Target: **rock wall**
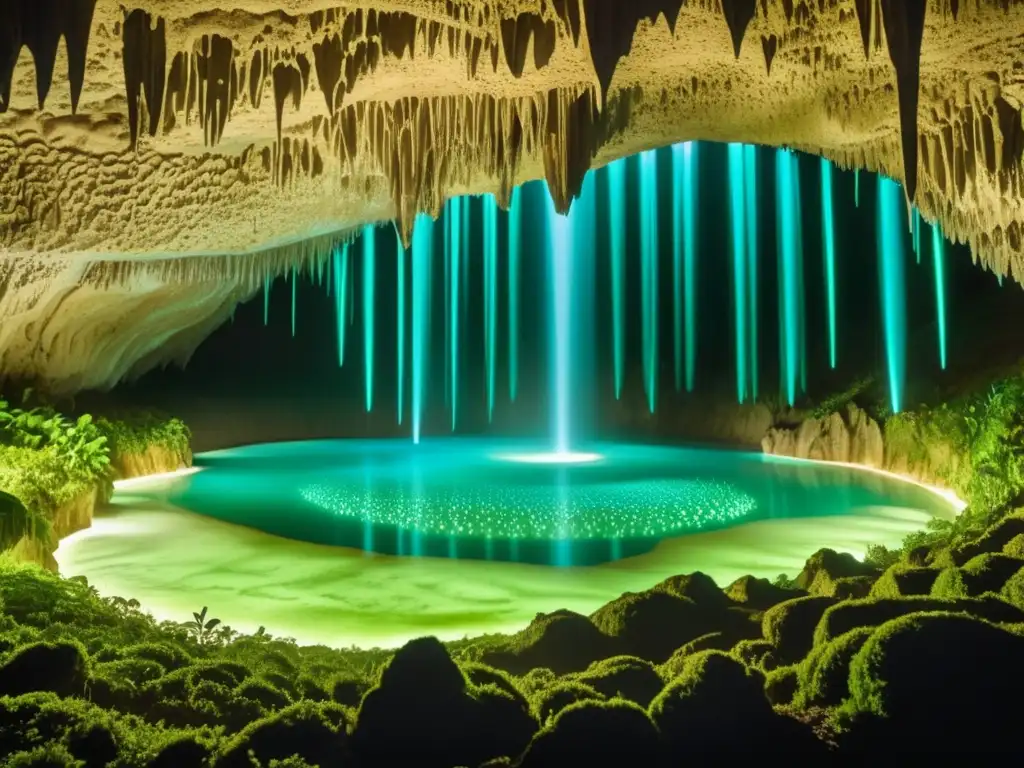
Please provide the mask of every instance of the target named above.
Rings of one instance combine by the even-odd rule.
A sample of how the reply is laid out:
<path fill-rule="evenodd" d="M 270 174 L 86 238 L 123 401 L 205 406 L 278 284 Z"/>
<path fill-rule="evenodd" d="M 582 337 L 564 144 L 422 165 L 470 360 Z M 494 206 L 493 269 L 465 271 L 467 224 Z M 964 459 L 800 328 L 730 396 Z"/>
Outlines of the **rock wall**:
<path fill-rule="evenodd" d="M 111 456 L 111 463 L 116 479 L 126 479 L 175 471 L 179 469 L 192 466 L 192 451 L 187 448 L 183 451 L 172 450 L 162 445 L 154 444 L 148 447 L 144 453 L 127 453 Z"/>
<path fill-rule="evenodd" d="M 861 464 L 869 467 L 884 468 L 886 463 L 885 450 L 882 431 L 879 424 L 853 403 L 849 403 L 844 409 L 821 418 L 810 417 L 801 421 L 795 426 L 774 426 L 768 429 L 761 442 L 762 450 L 769 454 L 819 460 Z"/>
<path fill-rule="evenodd" d="M 959 470 L 968 458 L 946 444 L 910 435 L 897 440 L 887 437 L 882 427 L 864 411 L 851 402 L 840 411 L 821 418 L 801 417 L 791 412 L 783 423 L 769 428 L 761 442 L 762 450 L 768 454 L 818 460 L 854 463 L 882 469 L 912 478 L 926 484 L 944 488 L 949 487 L 948 478 L 960 475 Z"/>
<path fill-rule="evenodd" d="M 90 527 L 97 507 L 101 502 L 103 490 L 100 486 L 96 486 L 58 508 L 52 516 L 52 542 L 46 543 L 30 537 L 23 537 L 6 554 L 18 562 L 33 563 L 54 572 L 58 570 L 53 553 L 61 540 L 74 533 Z M 111 456 L 111 463 L 116 479 L 126 479 L 173 471 L 192 465 L 192 454 L 189 448 L 183 452 L 172 450 L 154 443 L 141 453 L 128 453 Z"/>
<path fill-rule="evenodd" d="M 100 487 L 94 487 L 59 507 L 55 512 L 52 519 L 52 542 L 48 544 L 31 537 L 22 537 L 7 554 L 16 561 L 37 564 L 53 572 L 57 572 L 57 563 L 52 554 L 60 540 L 76 532 L 90 527 L 97 503 L 100 497 Z"/>

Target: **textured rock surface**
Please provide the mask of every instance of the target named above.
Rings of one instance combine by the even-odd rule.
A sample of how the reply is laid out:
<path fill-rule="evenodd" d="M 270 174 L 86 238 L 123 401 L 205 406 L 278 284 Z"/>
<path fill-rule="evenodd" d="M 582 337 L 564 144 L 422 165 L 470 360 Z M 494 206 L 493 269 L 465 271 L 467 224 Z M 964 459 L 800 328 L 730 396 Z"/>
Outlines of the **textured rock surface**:
<path fill-rule="evenodd" d="M 60 540 L 76 532 L 90 527 L 100 498 L 100 488 L 94 488 L 58 508 L 52 518 L 52 540 L 49 545 L 31 537 L 23 537 L 6 554 L 18 562 L 34 563 L 52 571 L 57 572 L 57 563 L 53 554 Z M 173 471 L 183 467 L 191 466 L 192 460 L 191 450 L 181 454 L 158 445 L 151 445 L 143 454 L 119 454 L 111 457 L 111 465 L 118 480 Z"/>
<path fill-rule="evenodd" d="M 841 411 L 822 418 L 807 417 L 801 420 L 797 416 L 789 420 L 796 424 L 770 427 L 762 440 L 762 450 L 769 454 L 827 461 L 849 462 L 882 469 L 912 478 L 929 485 L 947 487 L 947 479 L 958 475 L 960 468 L 969 459 L 950 446 L 932 439 L 922 439 L 911 444 L 905 440 L 888 440 L 878 423 L 852 402 Z"/>
<path fill-rule="evenodd" d="M 792 146 L 904 180 L 926 219 L 939 219 L 948 236 L 971 243 L 976 258 L 999 273 L 1024 274 L 1021 105 L 1024 100 L 1024 4 L 1018 0 L 759 0 L 634 0 L 628 3 L 593 0 L 377 0 L 358 9 L 323 0 L 9 0 L 0 6 L 0 265 L 0 369 L 69 390 L 107 384 L 165 361 L 181 361 L 262 279 L 299 261 L 324 258 L 326 246 L 363 222 L 393 218 L 407 237 L 416 211 L 437 212 L 448 195 L 492 191 L 504 200 L 515 183 L 545 177 L 560 208 L 567 207 L 588 168 L 650 147 L 693 138 Z"/>
<path fill-rule="evenodd" d="M 192 466 L 192 454 L 190 450 L 180 453 L 158 445 L 151 445 L 142 454 L 134 453 L 121 454 L 111 457 L 111 465 L 118 479 L 126 479 L 175 471 L 179 469 Z"/>
<path fill-rule="evenodd" d="M 99 494 L 98 489 L 92 489 L 58 508 L 53 516 L 52 525 L 53 540 L 49 546 L 33 537 L 22 537 L 7 554 L 16 561 L 34 563 L 55 572 L 58 567 L 52 553 L 60 539 L 91 526 Z"/>
<path fill-rule="evenodd" d="M 841 462 L 850 462 L 878 468 L 885 466 L 886 460 L 882 432 L 877 422 L 854 404 L 849 402 L 843 410 L 821 418 L 808 417 L 795 427 L 770 427 L 762 440 L 762 448 L 765 453 L 800 458 Z"/>

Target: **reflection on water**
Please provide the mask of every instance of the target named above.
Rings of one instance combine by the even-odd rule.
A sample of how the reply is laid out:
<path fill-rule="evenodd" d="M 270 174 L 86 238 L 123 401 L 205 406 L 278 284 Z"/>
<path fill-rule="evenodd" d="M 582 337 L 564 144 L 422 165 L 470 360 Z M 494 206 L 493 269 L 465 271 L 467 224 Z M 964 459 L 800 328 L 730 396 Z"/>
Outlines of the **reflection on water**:
<path fill-rule="evenodd" d="M 505 460 L 502 456 L 528 454 L 530 445 L 483 439 L 444 439 L 416 444 L 394 440 L 355 440 L 268 444 L 216 452 L 196 457 L 204 471 L 177 480 L 159 494 L 169 502 L 207 516 L 300 541 L 357 548 L 383 554 L 508 561 L 566 566 L 598 564 L 647 552 L 666 539 L 762 520 L 846 515 L 870 508 L 899 508 L 946 516 L 951 512 L 945 501 L 920 487 L 847 467 L 810 463 L 733 451 L 604 443 L 585 446 L 601 460 L 583 463 L 537 463 Z"/>

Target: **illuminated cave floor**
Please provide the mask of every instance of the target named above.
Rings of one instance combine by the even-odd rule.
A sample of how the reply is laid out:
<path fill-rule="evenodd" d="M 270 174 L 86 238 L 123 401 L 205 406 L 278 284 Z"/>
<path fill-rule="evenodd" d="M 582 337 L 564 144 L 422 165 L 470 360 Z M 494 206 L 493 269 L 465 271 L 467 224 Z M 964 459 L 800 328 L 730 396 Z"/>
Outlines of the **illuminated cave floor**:
<path fill-rule="evenodd" d="M 250 632 L 262 624 L 273 634 L 295 637 L 299 642 L 365 646 L 393 645 L 426 633 L 449 639 L 488 632 L 512 632 L 525 626 L 537 613 L 563 608 L 588 613 L 623 592 L 644 590 L 669 575 L 702 570 L 724 585 L 746 573 L 769 578 L 798 572 L 809 554 L 824 546 L 861 555 L 871 542 L 892 546 L 935 515 L 949 516 L 954 509 L 946 499 L 912 484 L 848 468 L 719 451 L 610 445 L 594 446 L 606 458 L 603 470 L 596 462 L 567 483 L 566 467 L 536 468 L 487 458 L 468 472 L 454 457 L 463 449 L 477 456 L 494 441 L 450 441 L 451 452 L 431 452 L 434 469 L 417 475 L 415 498 L 383 480 L 403 475 L 389 443 L 371 441 L 385 452 L 377 470 L 367 469 L 370 443 L 353 441 L 283 444 L 207 454 L 198 460 L 208 468 L 191 476 L 134 480 L 118 489 L 112 510 L 97 517 L 92 528 L 65 539 L 56 554 L 63 575 L 85 575 L 101 594 L 136 598 L 159 619 L 184 620 L 204 605 L 231 627 Z M 432 512 L 431 498 L 450 503 L 451 478 L 462 477 L 465 488 L 488 487 L 497 472 L 519 489 L 510 498 L 538 504 L 537 488 L 557 477 L 562 488 L 562 531 L 585 540 L 549 549 L 569 560 L 590 534 L 595 549 L 608 553 L 600 565 L 561 567 L 507 561 L 512 551 L 500 541 L 487 551 L 503 560 L 372 554 L 352 548 L 297 541 L 185 510 L 178 505 L 184 498 L 196 510 L 230 487 L 234 500 L 224 517 L 270 529 L 274 520 L 308 514 L 299 530 L 305 535 L 340 516 L 337 500 L 355 494 L 355 474 L 312 458 L 340 448 L 361 456 L 362 499 L 372 486 L 375 502 L 364 501 L 363 509 L 400 510 L 414 508 L 426 532 L 444 521 Z M 602 517 L 600 499 L 619 503 L 636 495 L 641 478 L 622 467 L 639 456 L 683 459 L 684 472 L 653 461 L 647 481 L 668 493 L 645 501 L 653 506 L 694 503 L 705 509 L 733 510 L 733 518 L 709 522 L 732 527 L 683 535 L 664 507 L 660 542 L 645 539 L 644 554 L 611 561 L 611 544 L 627 522 L 613 513 Z M 302 457 L 288 493 L 278 497 L 245 474 L 250 470 L 272 483 L 273 473 L 256 458 L 282 460 L 281 449 Z M 491 522 L 524 535 L 531 516 L 506 510 Z M 803 517 L 780 517 L 794 502 L 831 505 L 829 510 L 798 507 Z M 381 542 L 393 520 L 380 518 L 373 530 L 374 543 Z M 465 530 L 455 549 L 463 553 L 474 540 Z M 393 535 L 384 549 L 402 549 L 403 537 Z M 318 478 L 320 493 L 310 495 L 307 474 Z M 302 502 L 287 511 L 281 506 L 284 495 Z M 520 447 L 501 442 L 502 453 L 522 454 Z M 232 516 L 238 504 L 251 510 L 247 519 Z M 542 516 L 532 533 L 550 533 Z M 629 490 L 615 496 L 613 479 Z M 261 503 L 275 515 L 255 514 Z M 429 551 L 429 534 L 420 549 Z"/>

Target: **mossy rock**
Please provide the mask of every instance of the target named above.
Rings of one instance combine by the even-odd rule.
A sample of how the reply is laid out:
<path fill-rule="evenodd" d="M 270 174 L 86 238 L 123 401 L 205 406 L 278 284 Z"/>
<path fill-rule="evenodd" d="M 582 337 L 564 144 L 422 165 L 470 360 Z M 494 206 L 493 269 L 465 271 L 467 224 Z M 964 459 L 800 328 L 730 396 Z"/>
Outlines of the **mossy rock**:
<path fill-rule="evenodd" d="M 348 756 L 348 740 L 343 715 L 338 711 L 329 709 L 338 705 L 301 702 L 283 709 L 267 717 L 249 724 L 223 746 L 216 762 L 217 768 L 250 768 L 249 751 L 263 764 L 297 755 L 313 765 L 344 764 L 350 760 Z"/>
<path fill-rule="evenodd" d="M 738 579 L 728 586 L 725 591 L 728 597 L 733 601 L 745 607 L 763 611 L 785 601 L 806 595 L 805 590 L 794 590 L 777 587 L 767 580 L 747 575 Z"/>
<path fill-rule="evenodd" d="M 1021 559 L 1000 553 L 986 553 L 974 557 L 964 565 L 963 569 L 972 583 L 972 589 L 978 590 L 978 594 L 988 592 L 998 592 L 1008 580 L 1024 567 L 1024 563 Z"/>
<path fill-rule="evenodd" d="M 779 664 L 775 646 L 771 642 L 761 639 L 747 639 L 739 642 L 729 652 L 748 667 L 767 671 L 775 668 Z"/>
<path fill-rule="evenodd" d="M 654 591 L 661 591 L 675 596 L 689 599 L 703 606 L 725 609 L 730 606 L 730 601 L 724 592 L 710 576 L 698 571 L 690 574 L 672 576 L 664 580 L 651 589 Z"/>
<path fill-rule="evenodd" d="M 675 650 L 689 641 L 720 628 L 720 611 L 699 605 L 692 600 L 657 591 L 646 591 L 638 593 L 627 593 L 607 604 L 590 616 L 594 625 L 606 635 L 614 638 L 625 653 L 658 663 L 666 661 Z"/>
<path fill-rule="evenodd" d="M 1020 570 L 1005 583 L 1000 593 L 1002 598 L 1017 608 L 1024 611 L 1024 570 Z"/>
<path fill-rule="evenodd" d="M 516 682 L 516 687 L 524 693 L 524 695 L 530 696 L 538 692 L 555 684 L 559 679 L 557 675 L 550 669 L 543 667 L 537 667 L 522 675 L 515 678 Z"/>
<path fill-rule="evenodd" d="M 521 675 L 536 667 L 545 667 L 558 674 L 581 671 L 587 668 L 593 662 L 616 655 L 621 652 L 621 645 L 613 638 L 603 633 L 585 616 L 566 610 L 560 610 L 549 614 L 540 614 L 523 630 L 512 636 L 506 644 L 486 649 L 480 654 L 480 661 L 488 666 L 502 669 L 516 675 Z"/>
<path fill-rule="evenodd" d="M 1019 753 L 1020 716 L 1018 708 L 1009 705 L 1024 691 L 1024 669 L 1014 661 L 1024 655 L 1024 639 L 977 618 L 943 612 L 908 615 L 882 624 L 874 631 L 850 664 L 850 697 L 844 708 L 845 715 L 861 716 L 854 720 L 853 738 L 859 738 L 861 750 L 885 749 L 892 752 L 917 751 L 926 743 L 930 752 L 971 753 L 982 750 L 996 754 Z"/>
<path fill-rule="evenodd" d="M 478 765 L 486 760 L 510 754 L 509 750 L 524 748 L 537 727 L 525 699 L 491 683 L 472 687 L 463 672 L 450 657 L 446 648 L 435 638 L 428 637 L 411 641 L 398 650 L 381 673 L 379 684 L 363 697 L 351 739 L 353 753 L 361 765 L 397 765 L 414 764 L 422 768 L 449 768 L 454 765 Z"/>
<path fill-rule="evenodd" d="M 543 725 L 564 709 L 575 703 L 583 701 L 604 701 L 608 698 L 591 686 L 573 679 L 566 679 L 558 681 L 550 687 L 537 691 L 533 696 L 531 702 L 533 711 L 539 722 Z"/>
<path fill-rule="evenodd" d="M 666 662 L 659 666 L 659 672 L 664 680 L 669 681 L 678 675 L 682 670 L 688 658 L 696 653 L 707 650 L 716 650 L 726 652 L 730 651 L 738 641 L 733 635 L 722 632 L 712 632 L 701 636 L 678 648 Z"/>
<path fill-rule="evenodd" d="M 878 577 L 873 575 L 871 576 L 865 576 L 845 577 L 835 580 L 833 590 L 824 596 L 834 597 L 839 600 L 854 599 L 858 599 L 868 597 Z"/>
<path fill-rule="evenodd" d="M 795 581 L 797 587 L 810 593 L 825 595 L 834 592 L 834 582 L 840 578 L 877 575 L 877 571 L 871 566 L 861 562 L 848 553 L 840 553 L 828 548 L 823 548 L 814 553 L 807 561 Z"/>
<path fill-rule="evenodd" d="M 794 721 L 775 714 L 765 692 L 765 676 L 750 669 L 731 655 L 716 651 L 704 651 L 691 657 L 680 674 L 655 698 L 650 707 L 651 716 L 662 735 L 667 764 L 682 765 L 693 760 L 693 755 L 714 754 L 718 759 L 726 755 L 749 754 L 753 744 L 771 745 L 773 750 L 782 753 L 813 751 L 820 746 L 809 730 Z"/>
<path fill-rule="evenodd" d="M 148 761 L 146 768 L 204 768 L 208 765 L 211 754 L 210 747 L 196 738 L 193 733 L 172 736 L 159 747 L 154 757 Z"/>
<path fill-rule="evenodd" d="M 793 664 L 805 657 L 813 645 L 815 629 L 826 610 L 838 602 L 835 598 L 819 596 L 807 596 L 778 604 L 765 612 L 762 622 L 762 631 L 765 639 L 776 648 L 776 656 L 781 664 Z"/>
<path fill-rule="evenodd" d="M 944 569 L 936 580 L 932 588 L 931 596 L 949 599 L 963 597 L 975 597 L 988 593 L 998 593 L 1010 578 L 1024 567 L 1024 561 L 1000 553 L 994 554 L 986 553 L 975 557 L 962 566 Z"/>
<path fill-rule="evenodd" d="M 633 702 L 645 708 L 664 686 L 664 682 L 652 663 L 640 658 L 629 656 L 619 656 L 593 663 L 586 671 L 572 676 L 575 681 L 591 687 L 607 698 L 619 697 Z"/>
<path fill-rule="evenodd" d="M 1004 546 L 1002 552 L 1006 555 L 1024 560 L 1024 534 L 1018 534 L 1008 541 Z"/>
<path fill-rule="evenodd" d="M 478 662 L 465 662 L 459 665 L 470 682 L 477 686 L 494 685 L 516 696 L 522 696 L 522 692 L 508 673 L 502 670 L 490 667 Z"/>
<path fill-rule="evenodd" d="M 764 689 L 766 697 L 773 706 L 786 706 L 792 702 L 797 692 L 798 686 L 798 672 L 796 664 L 787 666 L 779 667 L 767 673 L 765 677 Z"/>
<path fill-rule="evenodd" d="M 817 647 L 796 667 L 798 683 L 797 690 L 792 702 L 799 710 L 814 707 L 836 707 L 849 696 L 849 669 L 853 658 L 874 631 L 875 627 L 861 627 L 841 635 L 828 643 Z"/>
<path fill-rule="evenodd" d="M 945 600 L 931 597 L 913 596 L 904 598 L 855 600 L 841 602 L 827 609 L 816 627 L 814 635 L 814 646 L 823 645 L 843 634 L 859 627 L 874 627 L 905 615 L 922 612 L 944 611 L 963 614 L 998 623 L 1024 622 L 1024 611 L 994 597 L 968 598 Z"/>
<path fill-rule="evenodd" d="M 57 743 L 50 743 L 30 749 L 17 752 L 6 757 L 4 764 L 5 768 L 81 768 L 84 764 L 72 756 L 64 745 Z"/>
<path fill-rule="evenodd" d="M 886 569 L 873 586 L 869 596 L 873 598 L 895 598 L 918 595 L 929 595 L 940 571 L 934 568 L 910 566 L 902 563 L 898 563 Z"/>
<path fill-rule="evenodd" d="M 38 642 L 19 648 L 9 655 L 0 668 L 0 696 L 15 696 L 36 692 L 51 692 L 61 696 L 83 696 L 89 676 L 89 662 L 84 648 L 76 642 L 61 641 L 57 642 Z"/>
<path fill-rule="evenodd" d="M 991 526 L 975 540 L 959 548 L 952 553 L 957 565 L 964 565 L 970 560 L 982 554 L 992 554 L 1001 552 L 1006 545 L 1017 536 L 1024 534 L 1024 510 L 1017 510 L 997 522 Z"/>
<path fill-rule="evenodd" d="M 519 768 L 565 768 L 570 765 L 593 766 L 619 765 L 621 758 L 628 754 L 628 765 L 653 766 L 660 764 L 660 744 L 657 730 L 646 712 L 635 704 L 621 700 L 602 702 L 584 700 L 565 708 L 537 734 L 518 763 Z"/>

